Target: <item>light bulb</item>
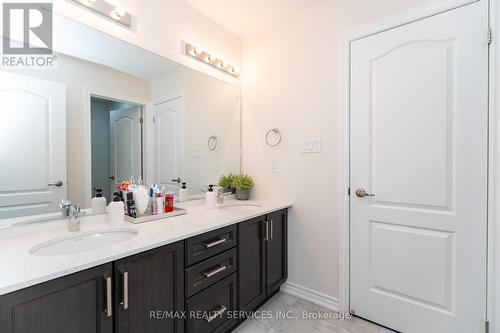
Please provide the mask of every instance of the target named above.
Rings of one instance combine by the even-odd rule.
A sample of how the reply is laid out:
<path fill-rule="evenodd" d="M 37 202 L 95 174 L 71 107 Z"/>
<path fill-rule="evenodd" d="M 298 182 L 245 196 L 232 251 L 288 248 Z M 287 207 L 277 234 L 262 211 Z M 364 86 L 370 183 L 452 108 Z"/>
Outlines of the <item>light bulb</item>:
<path fill-rule="evenodd" d="M 238 74 L 239 72 L 239 68 L 235 66 L 234 66 L 231 71 L 233 72 L 231 73 Z"/>
<path fill-rule="evenodd" d="M 115 8 L 112 13 L 112 14 L 116 19 L 120 19 L 122 17 L 126 14 L 126 12 L 123 8 L 119 7 L 115 7 Z"/>
<path fill-rule="evenodd" d="M 196 47 L 194 49 L 194 53 L 195 55 L 199 55 L 203 53 L 204 52 L 200 49 Z"/>
<path fill-rule="evenodd" d="M 209 62 L 213 62 L 217 60 L 217 57 L 213 56 L 214 55 L 209 55 L 208 58 Z"/>

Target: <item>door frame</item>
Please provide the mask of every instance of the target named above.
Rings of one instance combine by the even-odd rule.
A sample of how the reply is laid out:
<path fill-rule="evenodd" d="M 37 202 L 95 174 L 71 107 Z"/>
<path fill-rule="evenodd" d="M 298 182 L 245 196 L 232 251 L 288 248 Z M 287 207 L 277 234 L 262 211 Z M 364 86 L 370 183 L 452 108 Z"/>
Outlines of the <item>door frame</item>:
<path fill-rule="evenodd" d="M 339 288 L 338 311 L 350 313 L 350 197 L 348 193 L 350 184 L 350 45 L 354 41 L 429 17 L 462 7 L 480 1 L 488 1 L 490 8 L 490 26 L 496 28 L 494 15 L 491 15 L 493 8 L 500 13 L 500 6 L 496 5 L 496 0 L 446 0 L 416 8 L 388 18 L 375 23 L 343 34 L 340 39 L 339 88 L 340 103 L 339 138 L 341 145 L 341 159 L 339 195 L 340 199 L 339 252 Z M 489 77 L 489 88 L 490 92 L 489 103 L 489 139 L 488 212 L 488 220 L 487 225 L 488 233 L 487 248 L 487 308 L 486 319 L 490 321 L 490 331 L 500 333 L 500 315 L 498 315 L 499 325 L 495 325 L 494 310 L 496 306 L 500 306 L 500 292 L 493 284 L 496 278 L 500 278 L 500 269 L 493 266 L 495 258 L 500 258 L 500 249 L 493 246 L 500 238 L 500 230 L 493 234 L 495 213 L 493 209 L 496 203 L 500 205 L 500 198 L 495 202 L 493 198 L 495 193 L 500 193 L 500 178 L 495 185 L 494 178 L 493 165 L 500 166 L 500 155 L 496 150 L 496 147 L 500 148 L 500 117 L 494 117 L 495 93 L 500 97 L 500 88 L 493 89 L 495 65 L 490 62 Z M 490 48 L 490 60 L 496 54 L 493 42 Z M 498 159 L 498 163 L 493 163 Z M 498 272 L 494 271 L 495 267 Z"/>
<path fill-rule="evenodd" d="M 84 136 L 85 180 L 85 207 L 89 208 L 91 203 L 92 191 L 92 175 L 91 171 L 92 165 L 91 138 L 91 97 L 97 97 L 122 102 L 134 104 L 142 107 L 143 113 L 143 122 L 142 126 L 143 132 L 142 148 L 143 160 L 143 170 L 144 180 L 146 184 L 151 182 L 152 178 L 152 172 L 150 168 L 152 167 L 151 159 L 152 155 L 150 149 L 152 138 L 150 137 L 153 131 L 152 125 L 152 105 L 151 101 L 129 96 L 116 92 L 92 87 L 84 87 L 84 99 L 85 103 L 84 114 Z"/>

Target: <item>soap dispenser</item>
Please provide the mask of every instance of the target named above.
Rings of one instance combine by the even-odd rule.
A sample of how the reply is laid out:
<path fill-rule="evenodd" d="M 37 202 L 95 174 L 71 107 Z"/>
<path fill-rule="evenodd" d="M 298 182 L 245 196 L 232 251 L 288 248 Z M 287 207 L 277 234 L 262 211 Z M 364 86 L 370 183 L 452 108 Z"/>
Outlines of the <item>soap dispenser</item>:
<path fill-rule="evenodd" d="M 206 193 L 205 203 L 205 207 L 209 209 L 211 209 L 216 208 L 217 196 L 213 189 L 214 185 L 209 185 L 208 190 Z"/>
<path fill-rule="evenodd" d="M 180 202 L 187 201 L 188 199 L 188 192 L 186 184 L 187 184 L 186 182 L 182 182 L 182 186 L 180 190 L 179 191 L 179 200 Z"/>
<path fill-rule="evenodd" d="M 95 197 L 91 199 L 91 207 L 92 213 L 97 214 L 102 214 L 106 212 L 106 200 L 107 199 L 102 196 L 102 189 L 96 189 L 96 193 Z"/>
<path fill-rule="evenodd" d="M 116 221 L 123 221 L 124 219 L 124 204 L 121 197 L 120 196 L 119 192 L 115 192 L 114 195 L 113 201 L 109 204 L 108 208 L 109 216 L 109 220 L 113 222 Z"/>

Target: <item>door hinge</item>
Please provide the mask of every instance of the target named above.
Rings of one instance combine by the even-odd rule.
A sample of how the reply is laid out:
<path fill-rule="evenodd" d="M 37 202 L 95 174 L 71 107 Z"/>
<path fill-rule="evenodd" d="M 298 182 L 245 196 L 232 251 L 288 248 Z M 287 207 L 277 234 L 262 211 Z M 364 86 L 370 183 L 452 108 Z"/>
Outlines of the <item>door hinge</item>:
<path fill-rule="evenodd" d="M 350 187 L 349 187 L 347 192 L 348 194 L 349 197 L 350 195 Z"/>
<path fill-rule="evenodd" d="M 490 44 L 491 46 L 493 37 L 492 34 L 492 30 L 490 27 L 488 30 L 487 37 L 487 42 L 489 46 Z"/>
<path fill-rule="evenodd" d="M 489 331 L 489 325 L 490 327 L 489 322 L 487 319 L 485 322 L 485 333 L 489 333 L 490 329 Z"/>
<path fill-rule="evenodd" d="M 155 123 L 155 117 L 153 117 L 153 123 Z"/>
<path fill-rule="evenodd" d="M 140 117 L 139 120 L 140 124 L 143 124 L 143 117 Z"/>

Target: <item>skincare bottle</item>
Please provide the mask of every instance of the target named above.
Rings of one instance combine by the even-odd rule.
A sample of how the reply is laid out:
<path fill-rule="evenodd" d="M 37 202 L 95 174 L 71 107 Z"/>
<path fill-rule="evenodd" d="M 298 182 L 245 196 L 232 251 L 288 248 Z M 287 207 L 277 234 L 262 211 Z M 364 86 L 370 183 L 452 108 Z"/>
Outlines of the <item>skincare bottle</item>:
<path fill-rule="evenodd" d="M 180 202 L 187 201 L 188 199 L 188 192 L 186 184 L 186 182 L 183 182 L 182 185 L 181 189 L 179 191 L 179 200 Z"/>
<path fill-rule="evenodd" d="M 205 207 L 209 209 L 217 208 L 216 207 L 216 203 L 217 201 L 216 194 L 214 191 L 213 186 L 215 185 L 209 185 L 208 191 L 206 192 L 205 203 Z"/>
<path fill-rule="evenodd" d="M 163 198 L 161 194 L 162 193 L 158 191 L 156 194 L 156 198 L 157 208 L 158 214 L 160 214 L 164 213 L 164 203 Z"/>
<path fill-rule="evenodd" d="M 165 213 L 169 213 L 173 212 L 174 208 L 174 194 L 171 192 L 167 192 L 164 198 L 165 198 Z"/>
<path fill-rule="evenodd" d="M 115 192 L 114 195 L 113 201 L 109 204 L 108 209 L 109 215 L 108 217 L 109 221 L 116 222 L 120 222 L 124 220 L 124 204 L 120 196 L 119 192 Z"/>
<path fill-rule="evenodd" d="M 133 194 L 132 192 L 128 192 L 127 195 L 127 215 L 131 217 L 136 218 L 136 209 L 135 202 L 133 198 Z"/>
<path fill-rule="evenodd" d="M 155 197 L 151 197 L 150 200 L 150 207 L 151 211 L 150 214 L 153 215 L 157 215 L 158 213 L 158 206 L 157 199 Z"/>
<path fill-rule="evenodd" d="M 107 199 L 102 196 L 102 189 L 96 189 L 96 193 L 95 197 L 91 199 L 91 207 L 92 213 L 97 214 L 101 214 L 106 212 L 106 200 Z"/>

